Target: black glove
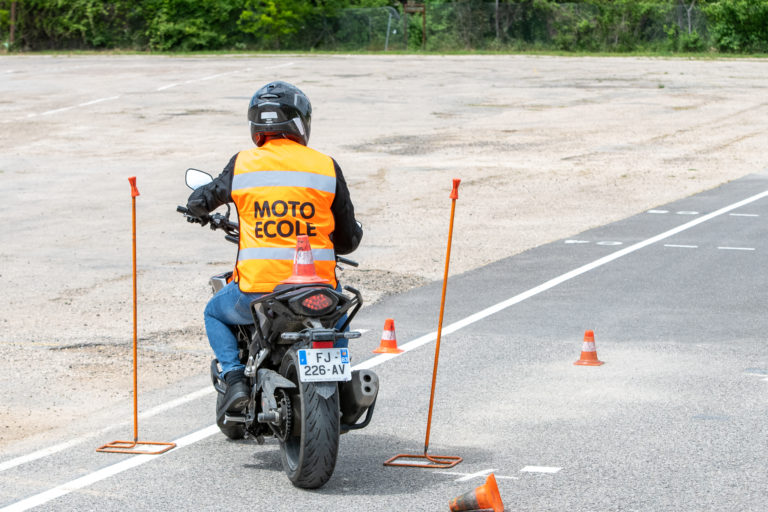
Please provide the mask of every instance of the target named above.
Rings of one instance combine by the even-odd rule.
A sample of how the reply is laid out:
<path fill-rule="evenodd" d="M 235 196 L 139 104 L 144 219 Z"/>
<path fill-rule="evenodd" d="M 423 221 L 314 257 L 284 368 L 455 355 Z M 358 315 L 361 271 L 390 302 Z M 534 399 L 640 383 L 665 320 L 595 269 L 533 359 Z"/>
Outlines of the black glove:
<path fill-rule="evenodd" d="M 208 215 L 207 206 L 203 198 L 197 197 L 190 197 L 188 201 L 186 206 L 190 214 L 197 217 L 204 217 Z"/>
<path fill-rule="evenodd" d="M 188 211 L 188 215 L 196 218 L 197 219 L 188 218 L 188 222 L 198 222 L 204 227 L 208 222 L 208 211 L 204 199 L 200 198 L 190 197 L 186 206 Z"/>

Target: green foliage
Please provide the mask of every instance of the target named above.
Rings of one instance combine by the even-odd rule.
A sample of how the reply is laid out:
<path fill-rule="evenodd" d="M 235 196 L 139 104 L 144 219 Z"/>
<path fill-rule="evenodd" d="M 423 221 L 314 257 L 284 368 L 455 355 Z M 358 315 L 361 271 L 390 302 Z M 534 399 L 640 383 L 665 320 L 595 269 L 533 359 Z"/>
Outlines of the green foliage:
<path fill-rule="evenodd" d="M 246 0 L 146 0 L 141 3 L 145 22 L 144 36 L 145 44 L 149 49 L 162 51 L 175 50 L 187 51 L 224 48 L 236 43 L 237 39 L 231 30 L 244 6 Z"/>
<path fill-rule="evenodd" d="M 186 51 L 228 49 L 309 50 L 318 49 L 377 50 L 404 48 L 403 27 L 407 30 L 409 51 L 422 49 L 422 15 L 408 14 L 404 25 L 402 3 L 394 0 L 18 0 L 17 47 L 27 50 L 125 48 L 158 51 Z M 498 0 L 420 0 L 427 4 L 426 51 L 519 50 L 542 49 L 570 51 L 636 51 L 699 52 L 711 49 L 726 52 L 768 52 L 768 0 Z M 0 0 L 0 39 L 7 37 L 10 0 Z"/>
<path fill-rule="evenodd" d="M 768 52 L 768 0 L 720 0 L 705 7 L 705 11 L 711 24 L 711 30 L 714 43 L 720 50 L 728 52 Z"/>

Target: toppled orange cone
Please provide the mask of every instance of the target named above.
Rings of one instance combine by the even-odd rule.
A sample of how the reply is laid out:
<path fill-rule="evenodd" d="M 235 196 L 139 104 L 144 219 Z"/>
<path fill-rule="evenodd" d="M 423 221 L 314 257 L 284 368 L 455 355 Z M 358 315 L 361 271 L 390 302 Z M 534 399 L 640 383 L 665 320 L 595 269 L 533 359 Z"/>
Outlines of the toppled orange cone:
<path fill-rule="evenodd" d="M 499 492 L 494 474 L 490 474 L 484 484 L 478 487 L 473 491 L 468 492 L 463 495 L 453 499 L 450 503 L 450 511 L 455 512 L 489 510 L 496 512 L 504 512 L 504 506 Z"/>
<path fill-rule="evenodd" d="M 307 235 L 298 235 L 297 240 L 293 268 L 293 275 L 282 283 L 289 284 L 326 283 L 330 282 L 317 275 L 309 239 Z"/>
<path fill-rule="evenodd" d="M 379 347 L 372 352 L 377 353 L 381 353 L 398 354 L 403 352 L 403 350 L 397 347 L 396 332 L 395 334 L 394 320 L 390 318 L 385 320 L 385 322 Z"/>
<path fill-rule="evenodd" d="M 604 364 L 604 362 L 598 360 L 594 337 L 594 332 L 590 330 L 585 331 L 582 349 L 580 359 L 574 363 L 574 365 L 597 366 Z"/>

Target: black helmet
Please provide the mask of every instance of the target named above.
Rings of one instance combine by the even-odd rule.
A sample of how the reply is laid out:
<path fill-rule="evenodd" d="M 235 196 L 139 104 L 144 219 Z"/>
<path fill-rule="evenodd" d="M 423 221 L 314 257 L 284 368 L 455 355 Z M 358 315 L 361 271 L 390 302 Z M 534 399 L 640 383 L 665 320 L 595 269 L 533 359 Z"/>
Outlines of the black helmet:
<path fill-rule="evenodd" d="M 253 96 L 249 104 L 248 117 L 253 142 L 259 147 L 267 136 L 283 136 L 305 145 L 309 140 L 311 120 L 311 105 L 309 100 L 303 92 L 292 84 L 280 81 L 276 81 L 267 84 L 258 90 Z"/>

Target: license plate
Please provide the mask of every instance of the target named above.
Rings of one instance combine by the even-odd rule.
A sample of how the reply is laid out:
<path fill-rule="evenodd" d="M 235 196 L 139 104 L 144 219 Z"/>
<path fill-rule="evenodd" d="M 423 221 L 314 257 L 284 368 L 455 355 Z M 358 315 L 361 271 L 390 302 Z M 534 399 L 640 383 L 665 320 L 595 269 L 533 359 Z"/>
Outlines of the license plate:
<path fill-rule="evenodd" d="M 351 369 L 349 356 L 349 352 L 347 348 L 330 348 L 328 349 L 303 349 L 298 351 L 299 365 L 299 377 L 302 382 L 333 381 L 347 381 L 351 380 Z"/>

